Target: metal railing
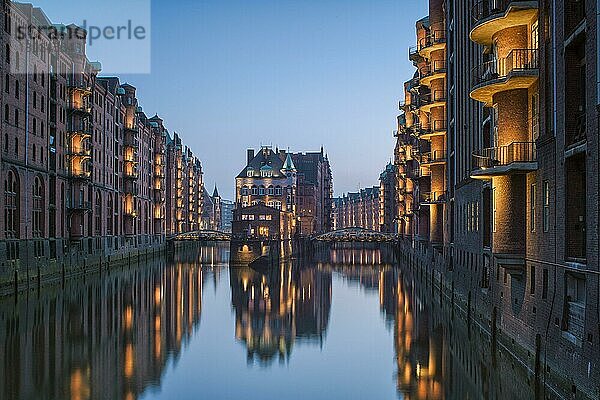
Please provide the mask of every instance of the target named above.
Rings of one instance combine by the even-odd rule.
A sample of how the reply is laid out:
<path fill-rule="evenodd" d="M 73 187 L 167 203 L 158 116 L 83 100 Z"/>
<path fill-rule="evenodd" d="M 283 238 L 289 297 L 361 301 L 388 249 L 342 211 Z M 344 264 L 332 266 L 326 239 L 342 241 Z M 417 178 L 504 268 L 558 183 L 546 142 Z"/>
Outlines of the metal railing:
<path fill-rule="evenodd" d="M 499 166 L 505 166 L 517 162 L 523 163 L 534 162 L 537 160 L 536 146 L 534 142 L 512 142 L 510 145 L 487 148 L 472 153 L 473 158 L 472 160 L 474 169 L 480 169 L 491 168 Z"/>
<path fill-rule="evenodd" d="M 78 112 L 86 114 L 91 114 L 92 112 L 92 108 L 90 105 L 82 103 L 72 101 L 68 101 L 67 104 L 67 108 L 71 111 Z"/>
<path fill-rule="evenodd" d="M 442 192 L 421 192 L 421 202 L 424 203 L 441 203 L 445 201 L 445 196 L 446 192 L 444 191 L 440 191 Z"/>
<path fill-rule="evenodd" d="M 421 163 L 424 164 L 428 164 L 438 162 L 442 162 L 446 160 L 446 151 L 447 150 L 444 149 L 440 150 L 435 150 L 430 152 L 426 152 L 421 154 Z"/>
<path fill-rule="evenodd" d="M 419 79 L 423 79 L 432 75 L 446 72 L 446 60 L 436 60 L 432 63 L 428 63 L 419 69 Z"/>
<path fill-rule="evenodd" d="M 535 8 L 537 8 L 537 1 L 533 0 L 526 1 L 504 0 L 480 0 L 476 2 L 471 11 L 471 15 L 474 25 L 476 25 L 483 21 L 493 17 L 499 17 L 505 14 L 511 4 L 517 5 L 520 3 L 535 3 Z"/>
<path fill-rule="evenodd" d="M 472 72 L 472 78 L 473 86 L 477 86 L 492 81 L 505 78 L 511 74 L 517 72 L 527 72 L 537 70 L 539 66 L 538 49 L 514 49 L 504 58 L 485 62 L 475 67 Z"/>
<path fill-rule="evenodd" d="M 80 210 L 91 210 L 91 202 L 89 201 L 77 200 L 69 198 L 67 198 L 67 208 L 71 209 Z"/>
<path fill-rule="evenodd" d="M 446 91 L 444 90 L 436 90 L 432 93 L 424 94 L 420 97 L 420 106 L 428 105 L 439 102 L 443 102 L 446 101 Z"/>
<path fill-rule="evenodd" d="M 427 35 L 419 40 L 419 46 L 418 44 L 419 51 L 438 44 L 446 42 L 446 33 L 445 29 L 441 29 L 435 30 L 430 31 Z"/>

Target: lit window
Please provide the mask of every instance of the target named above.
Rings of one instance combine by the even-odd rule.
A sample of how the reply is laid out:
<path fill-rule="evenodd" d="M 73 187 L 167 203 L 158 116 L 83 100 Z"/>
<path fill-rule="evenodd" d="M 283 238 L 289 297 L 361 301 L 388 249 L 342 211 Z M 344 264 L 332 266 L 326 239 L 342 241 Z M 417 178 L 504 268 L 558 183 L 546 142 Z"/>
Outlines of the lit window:
<path fill-rule="evenodd" d="M 254 172 L 252 168 L 248 168 L 247 171 L 247 177 L 252 177 L 254 173 Z"/>
<path fill-rule="evenodd" d="M 548 181 L 544 181 L 543 184 L 543 226 L 544 232 L 548 232 L 549 228 L 550 220 L 550 190 Z"/>

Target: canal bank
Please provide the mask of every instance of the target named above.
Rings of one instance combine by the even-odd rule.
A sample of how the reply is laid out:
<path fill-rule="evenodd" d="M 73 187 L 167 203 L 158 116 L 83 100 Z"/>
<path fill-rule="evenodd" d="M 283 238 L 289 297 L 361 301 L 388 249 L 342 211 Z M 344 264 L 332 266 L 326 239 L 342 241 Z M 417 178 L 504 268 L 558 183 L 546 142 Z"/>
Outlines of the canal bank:
<path fill-rule="evenodd" d="M 69 244 L 64 243 L 58 257 L 55 252 L 46 251 L 53 245 L 48 240 L 34 241 L 21 241 L 20 246 L 19 257 L 14 260 L 5 260 L 0 263 L 0 296 L 14 295 L 20 292 L 63 281 L 117 266 L 130 265 L 140 259 L 163 257 L 167 248 L 165 237 L 161 235 L 152 236 L 144 235 L 139 237 L 103 238 L 96 238 Z M 34 249 L 44 249 L 38 252 Z"/>
<path fill-rule="evenodd" d="M 597 378 L 598 372 L 596 363 L 584 363 L 583 359 L 598 359 L 598 354 L 587 355 L 583 350 L 569 354 L 562 353 L 562 348 L 553 346 L 551 329 L 534 334 L 533 338 L 523 334 L 524 330 L 505 322 L 510 316 L 512 309 L 506 310 L 496 299 L 502 299 L 506 295 L 501 291 L 495 294 L 494 285 L 481 286 L 480 282 L 473 281 L 473 273 L 467 277 L 454 271 L 454 260 L 441 254 L 438 250 L 422 242 L 402 240 L 397 247 L 397 254 L 400 265 L 415 279 L 423 284 L 432 301 L 450 305 L 452 320 L 448 322 L 448 326 L 453 326 L 452 319 L 459 318 L 467 327 L 467 337 L 470 342 L 473 333 L 489 344 L 482 354 L 480 359 L 487 360 L 477 365 L 473 365 L 480 377 L 481 382 L 492 382 L 492 371 L 508 367 L 510 374 L 518 373 L 526 383 L 520 390 L 531 390 L 531 399 L 573 399 L 590 400 L 600 398 L 600 382 Z M 510 280 L 514 278 L 507 274 L 504 279 Z M 531 341 L 536 345 L 530 346 Z"/>

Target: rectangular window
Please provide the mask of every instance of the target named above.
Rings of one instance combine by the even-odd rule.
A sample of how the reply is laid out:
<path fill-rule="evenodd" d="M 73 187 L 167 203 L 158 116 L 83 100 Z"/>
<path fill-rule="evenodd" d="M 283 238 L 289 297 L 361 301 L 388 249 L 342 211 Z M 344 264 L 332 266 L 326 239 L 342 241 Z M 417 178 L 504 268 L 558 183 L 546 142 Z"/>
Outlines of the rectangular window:
<path fill-rule="evenodd" d="M 497 204 L 496 200 L 497 192 L 495 186 L 492 191 L 492 231 L 496 233 L 496 226 L 497 208 Z"/>
<path fill-rule="evenodd" d="M 544 268 L 546 269 L 543 269 L 543 274 L 542 285 L 543 283 L 542 292 L 542 298 L 545 299 L 547 298 L 548 292 L 548 287 L 549 281 L 548 283 L 549 278 L 548 269 Z"/>
<path fill-rule="evenodd" d="M 536 185 L 532 183 L 530 190 L 530 231 L 535 232 L 535 214 L 536 208 L 535 210 L 536 198 Z"/>
<path fill-rule="evenodd" d="M 531 265 L 530 268 L 530 294 L 535 294 L 536 283 L 535 266 Z"/>
<path fill-rule="evenodd" d="M 543 184 L 543 228 L 544 232 L 548 232 L 549 228 L 550 220 L 550 190 L 548 181 L 544 181 Z"/>

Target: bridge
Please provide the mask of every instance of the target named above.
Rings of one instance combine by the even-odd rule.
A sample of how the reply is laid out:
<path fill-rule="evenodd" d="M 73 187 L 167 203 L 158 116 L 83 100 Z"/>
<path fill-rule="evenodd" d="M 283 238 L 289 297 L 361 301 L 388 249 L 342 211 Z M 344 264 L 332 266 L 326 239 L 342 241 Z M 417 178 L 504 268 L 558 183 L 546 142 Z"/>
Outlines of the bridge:
<path fill-rule="evenodd" d="M 313 237 L 313 240 L 323 242 L 352 242 L 375 243 L 394 243 L 400 241 L 400 236 L 396 234 L 379 232 L 357 227 L 351 227 L 330 232 Z"/>
<path fill-rule="evenodd" d="M 168 239 L 171 241 L 215 241 L 226 242 L 231 240 L 231 234 L 223 232 L 210 230 L 204 230 L 200 231 L 196 231 L 179 234 L 173 236 Z"/>

